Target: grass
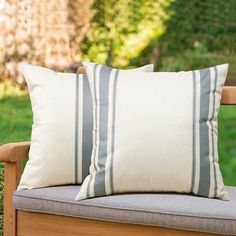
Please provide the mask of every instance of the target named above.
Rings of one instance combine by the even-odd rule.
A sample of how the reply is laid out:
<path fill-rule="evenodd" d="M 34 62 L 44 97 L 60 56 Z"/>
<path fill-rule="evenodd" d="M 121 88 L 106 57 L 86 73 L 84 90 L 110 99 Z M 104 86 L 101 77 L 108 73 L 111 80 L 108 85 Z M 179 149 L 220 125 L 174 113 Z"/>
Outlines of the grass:
<path fill-rule="evenodd" d="M 222 173 L 225 184 L 228 185 L 236 186 L 236 106 L 222 106 L 219 115 L 219 160 Z"/>
<path fill-rule="evenodd" d="M 31 129 L 32 121 L 32 117 L 31 106 L 29 101 L 29 97 L 26 95 L 24 96 L 15 97 L 9 96 L 5 97 L 0 100 L 0 144 L 11 142 L 23 141 L 30 140 Z"/>
<path fill-rule="evenodd" d="M 25 93 L 20 93 L 13 96 L 8 95 L 10 94 L 6 94 L 0 98 L 0 144 L 11 142 L 25 141 L 30 140 L 32 120 L 32 115 L 30 101 L 28 95 Z M 223 176 L 224 181 L 226 185 L 236 185 L 236 106 L 222 106 L 219 115 L 219 148 L 220 164 Z M 0 166 L 0 188 L 1 192 L 0 197 L 1 202 L 0 209 L 0 235 L 1 235 L 3 208 L 3 175 L 4 169 L 2 163 Z"/>

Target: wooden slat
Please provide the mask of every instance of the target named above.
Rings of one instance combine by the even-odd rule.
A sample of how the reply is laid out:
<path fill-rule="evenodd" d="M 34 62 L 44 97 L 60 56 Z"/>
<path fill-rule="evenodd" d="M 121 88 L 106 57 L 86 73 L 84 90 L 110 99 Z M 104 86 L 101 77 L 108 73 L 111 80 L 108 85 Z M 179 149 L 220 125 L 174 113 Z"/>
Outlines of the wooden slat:
<path fill-rule="evenodd" d="M 223 105 L 236 105 L 236 86 L 224 86 L 222 94 L 221 103 Z"/>
<path fill-rule="evenodd" d="M 79 66 L 77 70 L 77 74 L 85 74 L 86 72 L 84 67 L 83 66 Z"/>
<path fill-rule="evenodd" d="M 16 210 L 13 208 L 12 203 L 12 195 L 15 190 L 16 190 L 17 182 L 17 164 L 15 163 L 8 163 L 6 162 L 4 166 L 4 215 L 4 235 L 11 236 L 16 236 Z"/>
<path fill-rule="evenodd" d="M 123 236 L 127 235 L 138 236 L 200 236 L 206 236 L 215 235 L 217 234 L 212 234 L 171 229 L 159 227 L 148 226 L 129 224 L 109 222 L 71 217 L 62 216 L 47 214 L 26 212 L 22 211 L 17 211 L 17 220 L 18 218 L 17 227 L 17 236 L 40 236 L 44 235 L 51 236 L 75 236 L 79 235 L 96 236 Z"/>

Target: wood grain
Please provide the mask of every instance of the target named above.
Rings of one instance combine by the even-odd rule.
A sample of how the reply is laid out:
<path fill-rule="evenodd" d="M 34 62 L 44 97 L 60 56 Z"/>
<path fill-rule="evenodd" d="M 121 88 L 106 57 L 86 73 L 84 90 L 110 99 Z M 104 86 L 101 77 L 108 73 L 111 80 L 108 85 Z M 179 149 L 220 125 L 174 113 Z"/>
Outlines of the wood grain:
<path fill-rule="evenodd" d="M 4 170 L 5 174 L 4 181 L 4 236 L 15 236 L 16 234 L 16 210 L 13 208 L 12 203 L 12 195 L 16 188 L 17 184 L 17 164 L 15 163 L 5 163 Z"/>
<path fill-rule="evenodd" d="M 109 222 L 79 218 L 38 213 L 33 213 L 21 211 L 17 211 L 17 216 L 18 220 L 17 225 L 17 236 L 40 236 L 44 235 L 51 236 L 93 236 L 123 236 L 127 235 L 134 236 L 176 236 L 209 236 L 214 234 L 185 231 L 180 230 L 149 226 Z"/>
<path fill-rule="evenodd" d="M 223 105 L 236 105 L 236 86 L 224 86 L 222 94 L 221 103 Z"/>

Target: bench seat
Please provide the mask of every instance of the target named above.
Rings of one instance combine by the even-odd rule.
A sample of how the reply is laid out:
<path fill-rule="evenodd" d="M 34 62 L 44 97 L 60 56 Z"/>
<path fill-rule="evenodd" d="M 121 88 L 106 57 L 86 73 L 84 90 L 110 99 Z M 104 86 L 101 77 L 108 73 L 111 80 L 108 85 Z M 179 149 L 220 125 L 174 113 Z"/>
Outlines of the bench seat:
<path fill-rule="evenodd" d="M 16 191 L 13 195 L 13 206 L 18 210 L 46 213 L 69 216 L 110 221 L 137 224 L 158 226 L 185 230 L 207 232 L 232 235 L 236 235 L 236 187 L 226 187 L 231 197 L 231 201 L 225 201 L 205 198 L 188 195 L 170 193 L 152 194 L 125 194 L 109 196 L 79 201 L 73 200 L 81 187 L 77 185 L 71 185 L 69 186 L 62 186 L 46 188 L 27 190 Z"/>

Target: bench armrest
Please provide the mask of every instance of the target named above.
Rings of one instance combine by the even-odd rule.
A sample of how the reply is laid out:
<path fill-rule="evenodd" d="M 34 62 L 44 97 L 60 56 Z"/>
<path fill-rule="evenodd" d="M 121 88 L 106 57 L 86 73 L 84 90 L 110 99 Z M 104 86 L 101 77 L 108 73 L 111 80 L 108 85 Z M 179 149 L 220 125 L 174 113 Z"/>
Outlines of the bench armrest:
<path fill-rule="evenodd" d="M 21 142 L 17 143 L 11 143 L 0 146 L 0 161 L 9 163 L 13 163 L 18 161 L 27 160 L 28 158 L 28 154 L 30 146 L 30 142 Z"/>

